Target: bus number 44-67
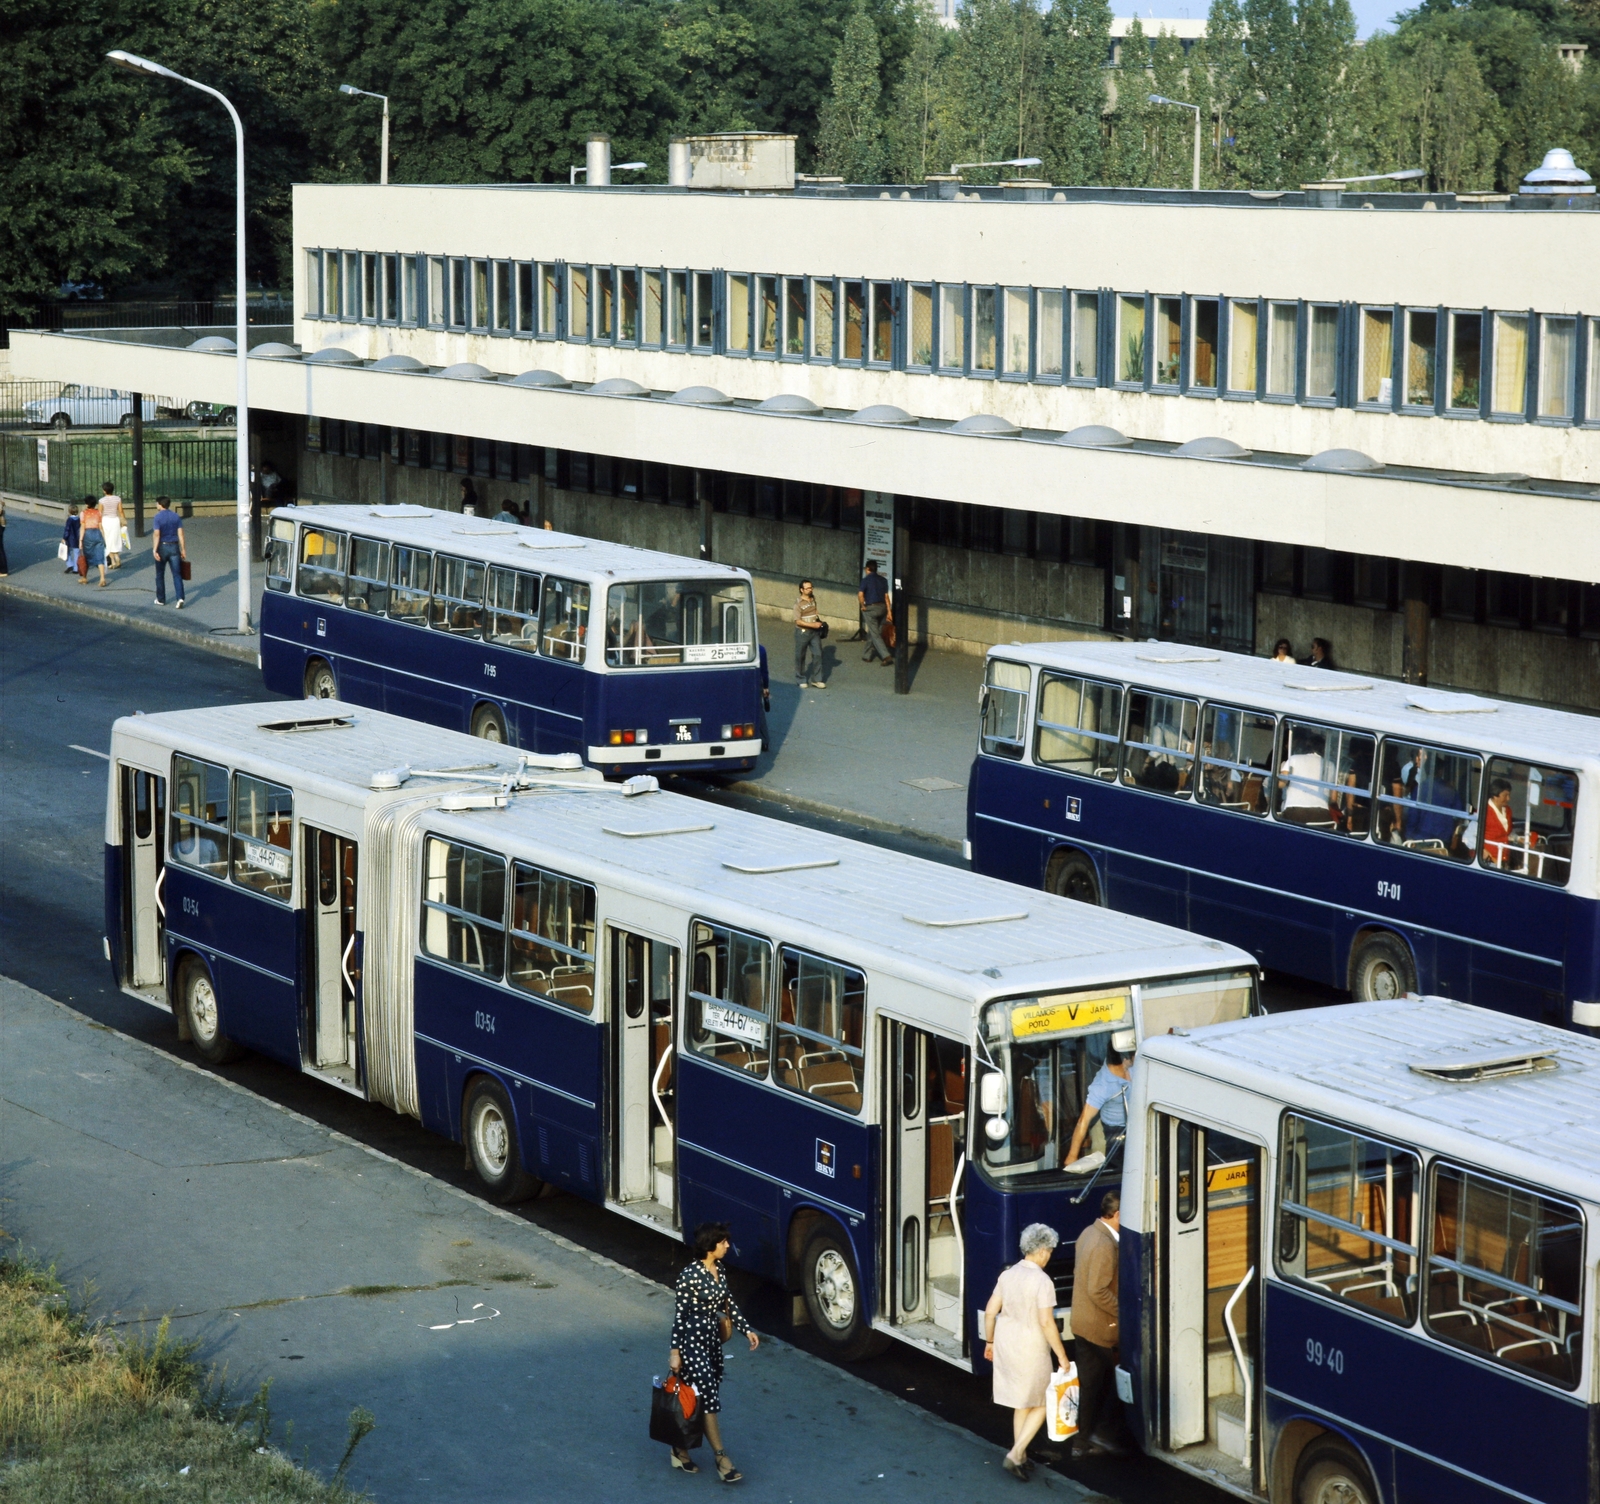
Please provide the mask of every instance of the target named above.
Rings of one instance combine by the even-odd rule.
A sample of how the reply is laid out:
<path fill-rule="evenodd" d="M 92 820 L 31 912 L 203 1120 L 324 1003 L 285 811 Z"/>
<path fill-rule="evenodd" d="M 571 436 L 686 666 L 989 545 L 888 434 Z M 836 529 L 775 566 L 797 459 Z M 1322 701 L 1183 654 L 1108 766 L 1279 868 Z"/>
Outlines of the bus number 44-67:
<path fill-rule="evenodd" d="M 1308 1337 L 1306 1341 L 1306 1357 L 1308 1362 L 1315 1366 L 1323 1367 L 1338 1375 L 1342 1375 L 1344 1368 L 1344 1355 L 1341 1349 L 1326 1347 L 1320 1342 Z"/>

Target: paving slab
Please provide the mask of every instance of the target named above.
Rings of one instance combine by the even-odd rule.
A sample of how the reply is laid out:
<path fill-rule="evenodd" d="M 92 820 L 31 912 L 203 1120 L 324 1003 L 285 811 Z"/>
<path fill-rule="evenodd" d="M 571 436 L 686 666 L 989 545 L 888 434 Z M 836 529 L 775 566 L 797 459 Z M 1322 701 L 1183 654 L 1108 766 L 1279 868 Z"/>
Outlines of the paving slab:
<path fill-rule="evenodd" d="M 204 1359 L 225 1366 L 237 1392 L 269 1380 L 278 1439 L 292 1421 L 294 1453 L 327 1473 L 342 1452 L 349 1409 L 365 1404 L 379 1425 L 357 1454 L 350 1478 L 380 1501 L 479 1504 L 528 1499 L 682 1499 L 684 1489 L 715 1485 L 669 1472 L 665 1449 L 646 1438 L 650 1377 L 664 1368 L 672 1314 L 671 1290 L 221 1079 L 89 1020 L 33 990 L 0 977 L 0 1226 L 23 1247 L 53 1258 L 69 1286 L 92 1281 L 94 1314 L 137 1329 L 171 1312 L 176 1332 L 201 1340 Z M 724 1395 L 726 1436 L 753 1498 L 823 1504 L 858 1491 L 907 1504 L 961 1504 L 1013 1495 L 996 1447 L 771 1337 L 753 1354 L 731 1345 Z M 1097 1497 L 1061 1474 L 1037 1473 L 1034 1488 L 1072 1504 Z"/>

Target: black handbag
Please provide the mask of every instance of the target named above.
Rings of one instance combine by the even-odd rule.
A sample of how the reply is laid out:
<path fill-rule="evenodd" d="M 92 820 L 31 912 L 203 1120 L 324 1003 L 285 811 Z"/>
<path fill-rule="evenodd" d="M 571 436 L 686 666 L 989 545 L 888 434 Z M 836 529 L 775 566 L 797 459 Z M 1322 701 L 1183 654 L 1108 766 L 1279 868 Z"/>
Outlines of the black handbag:
<path fill-rule="evenodd" d="M 817 633 L 819 641 L 824 641 L 828 638 L 829 632 L 829 624 L 824 620 L 821 624 Z"/>
<path fill-rule="evenodd" d="M 704 1430 L 704 1408 L 692 1388 L 672 1376 L 664 1384 L 659 1378 L 653 1382 L 649 1434 L 651 1439 L 682 1450 L 692 1450 L 701 1446 Z M 694 1396 L 693 1413 L 685 1416 L 680 1394 L 685 1391 Z"/>

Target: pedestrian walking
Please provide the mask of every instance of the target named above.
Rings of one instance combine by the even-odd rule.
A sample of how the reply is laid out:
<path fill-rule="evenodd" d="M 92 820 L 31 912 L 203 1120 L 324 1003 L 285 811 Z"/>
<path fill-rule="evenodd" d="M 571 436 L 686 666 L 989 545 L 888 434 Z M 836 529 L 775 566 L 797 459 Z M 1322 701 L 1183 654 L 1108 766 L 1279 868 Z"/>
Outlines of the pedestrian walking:
<path fill-rule="evenodd" d="M 113 570 L 121 567 L 121 554 L 128 545 L 123 516 L 123 504 L 121 498 L 116 494 L 113 482 L 107 481 L 102 484 L 103 495 L 99 505 L 102 513 L 107 562 Z"/>
<path fill-rule="evenodd" d="M 156 587 L 155 605 L 165 605 L 165 568 L 170 565 L 174 588 L 176 609 L 184 609 L 184 591 L 182 564 L 187 562 L 185 539 L 180 519 L 172 508 L 169 497 L 161 496 L 157 498 L 157 510 L 152 522 L 152 531 L 155 537 Z"/>
<path fill-rule="evenodd" d="M 1020 1481 L 1027 1481 L 1032 1472 L 1027 1449 L 1046 1420 L 1046 1392 L 1052 1373 L 1051 1356 L 1063 1372 L 1069 1365 L 1054 1313 L 1056 1294 L 1054 1282 L 1044 1270 L 1060 1240 L 1057 1232 L 1044 1223 L 1032 1223 L 1023 1229 L 1020 1239 L 1021 1260 L 1002 1272 L 984 1311 L 985 1357 L 993 1366 L 993 1402 L 1013 1409 L 1013 1446 L 1003 1459 L 1003 1467 Z"/>
<path fill-rule="evenodd" d="M 823 688 L 821 644 L 826 632 L 811 580 L 801 580 L 794 613 L 794 649 L 796 682 L 801 687 Z"/>
<path fill-rule="evenodd" d="M 867 650 L 862 656 L 864 662 L 870 662 L 876 654 L 884 664 L 892 663 L 892 654 L 884 642 L 883 627 L 892 603 L 887 581 L 882 578 L 876 560 L 867 560 L 858 591 L 858 603 L 867 634 Z"/>
<path fill-rule="evenodd" d="M 736 1331 L 745 1334 L 751 1352 L 759 1348 L 759 1339 L 732 1298 L 721 1263 L 730 1246 L 726 1222 L 701 1223 L 694 1231 L 694 1259 L 681 1273 L 675 1285 L 675 1316 L 671 1338 L 670 1369 L 693 1388 L 703 1409 L 706 1437 L 711 1441 L 718 1476 L 726 1485 L 742 1481 L 743 1476 L 725 1453 L 718 1416 L 721 1408 L 720 1387 L 724 1371 L 723 1345 Z M 674 1448 L 671 1454 L 671 1467 L 692 1473 L 699 1470 L 685 1450 Z"/>
<path fill-rule="evenodd" d="M 8 577 L 9 573 L 9 567 L 4 545 L 4 535 L 6 523 L 6 511 L 4 498 L 0 495 L 0 578 Z"/>
<path fill-rule="evenodd" d="M 106 552 L 103 514 L 94 499 L 90 497 L 85 499 L 85 507 L 80 519 L 82 529 L 80 542 L 81 558 L 89 568 L 98 568 L 99 574 L 98 588 L 106 588 Z M 80 583 L 87 583 L 87 569 L 80 569 Z"/>
<path fill-rule="evenodd" d="M 499 523 L 505 523 L 515 525 L 523 525 L 523 519 L 519 513 L 513 509 L 509 499 L 504 499 L 499 512 L 495 514 L 493 520 Z"/>
<path fill-rule="evenodd" d="M 1118 1311 L 1118 1276 L 1120 1233 L 1120 1195 L 1113 1189 L 1102 1196 L 1099 1217 L 1078 1237 L 1075 1252 L 1071 1323 L 1080 1389 L 1077 1440 L 1072 1452 L 1075 1459 L 1107 1454 L 1123 1456 L 1127 1447 L 1112 1433 L 1118 1422 L 1120 1403 L 1114 1389 L 1119 1346 Z"/>
<path fill-rule="evenodd" d="M 65 552 L 60 555 L 65 561 L 66 566 L 64 572 L 71 574 L 77 572 L 80 549 L 81 527 L 77 502 L 70 502 L 62 533 L 62 540 Z"/>

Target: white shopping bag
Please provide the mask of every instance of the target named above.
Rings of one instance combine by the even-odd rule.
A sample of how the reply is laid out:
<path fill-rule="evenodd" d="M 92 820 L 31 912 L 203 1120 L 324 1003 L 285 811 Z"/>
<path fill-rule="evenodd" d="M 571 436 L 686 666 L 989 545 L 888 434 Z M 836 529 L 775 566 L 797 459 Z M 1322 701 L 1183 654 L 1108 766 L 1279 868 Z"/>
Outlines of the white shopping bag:
<path fill-rule="evenodd" d="M 1065 1371 L 1057 1370 L 1052 1376 L 1046 1390 L 1047 1433 L 1051 1442 L 1065 1442 L 1078 1431 L 1079 1381 L 1075 1364 L 1070 1364 Z"/>

